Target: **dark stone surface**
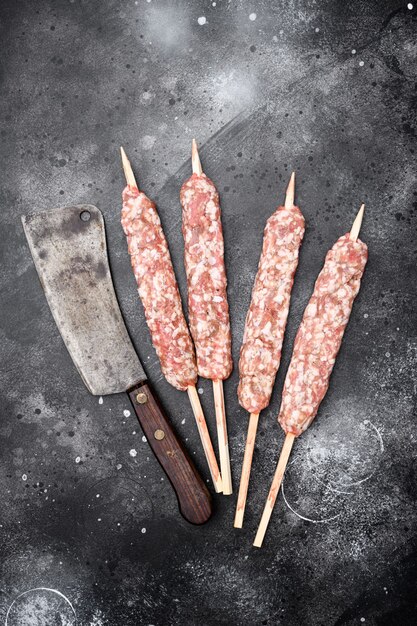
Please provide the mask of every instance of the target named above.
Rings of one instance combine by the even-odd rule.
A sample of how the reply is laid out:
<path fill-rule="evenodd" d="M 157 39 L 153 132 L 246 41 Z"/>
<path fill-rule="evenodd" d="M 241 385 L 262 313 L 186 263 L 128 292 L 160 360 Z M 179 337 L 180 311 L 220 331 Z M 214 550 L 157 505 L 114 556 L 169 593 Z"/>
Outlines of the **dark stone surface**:
<path fill-rule="evenodd" d="M 416 7 L 409 9 L 405 0 L 260 2 L 121 2 L 109 0 L 41 0 L 34 2 L 3 0 L 1 7 L 1 220 L 2 224 L 0 488 L 0 618 L 11 626 L 75 624 L 71 607 L 62 596 L 50 591 L 23 593 L 38 586 L 57 590 L 71 601 L 80 624 L 96 626 L 262 624 L 296 626 L 415 625 L 416 597 L 415 435 L 416 295 Z M 124 317 L 150 378 L 206 479 L 208 475 L 187 398 L 163 381 L 138 301 L 119 218 L 123 183 L 118 147 L 124 144 L 143 189 L 157 200 L 184 297 L 179 186 L 188 173 L 191 137 L 199 139 L 204 169 L 218 185 L 222 201 L 235 365 L 266 219 L 282 199 L 291 169 L 297 169 L 297 198 L 307 222 L 280 371 L 271 404 L 261 417 L 244 530 L 233 530 L 235 497 L 216 496 L 214 519 L 203 528 L 191 527 L 179 516 L 175 497 L 145 442 L 125 396 L 105 397 L 103 403 L 89 395 L 66 352 L 43 295 L 21 227 L 20 215 L 56 206 L 95 203 L 105 214 L 111 266 Z M 312 427 L 296 442 L 281 495 L 262 551 L 251 547 L 283 436 L 275 420 L 295 332 L 327 250 L 349 228 L 362 200 L 368 205 L 361 237 L 369 244 L 370 260 L 326 398 Z M 248 417 L 236 401 L 237 370 L 225 384 L 235 491 L 237 487 Z M 213 406 L 209 382 L 201 380 L 202 400 L 214 435 Z"/>

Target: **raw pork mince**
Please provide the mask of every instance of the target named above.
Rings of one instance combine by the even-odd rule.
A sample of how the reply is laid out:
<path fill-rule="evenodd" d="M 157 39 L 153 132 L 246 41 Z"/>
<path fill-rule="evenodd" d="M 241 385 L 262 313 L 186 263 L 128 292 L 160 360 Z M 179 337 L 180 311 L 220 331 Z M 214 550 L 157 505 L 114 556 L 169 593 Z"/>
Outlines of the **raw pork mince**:
<path fill-rule="evenodd" d="M 250 307 L 247 314 L 239 364 L 240 380 L 238 390 L 239 403 L 250 413 L 258 413 L 268 405 L 277 372 L 280 364 L 282 344 L 289 310 L 291 292 L 298 263 L 298 253 L 304 234 L 304 219 L 298 207 L 294 206 L 290 209 L 280 206 L 268 220 L 264 232 L 263 247 L 253 290 Z"/>
<path fill-rule="evenodd" d="M 183 209 L 183 232 L 185 247 L 185 265 L 188 287 L 188 309 L 191 333 L 196 347 L 198 373 L 203 377 L 214 380 L 222 380 L 227 378 L 232 371 L 231 338 L 226 288 L 227 284 L 224 262 L 224 248 L 219 197 L 213 182 L 204 174 L 193 174 L 182 186 L 180 196 Z"/>
<path fill-rule="evenodd" d="M 155 205 L 145 194 L 127 185 L 123 193 L 123 204 L 121 222 L 128 241 L 128 248 L 147 322 L 151 333 L 152 341 L 160 361 L 162 371 L 168 382 L 181 391 L 185 391 L 189 385 L 195 385 L 197 378 L 197 370 L 193 345 L 184 316 L 179 292 L 167 244 Z"/>
<path fill-rule="evenodd" d="M 281 407 L 278 419 L 285 432 L 290 432 L 298 436 L 307 429 L 313 420 L 329 385 L 329 380 L 351 312 L 354 300 L 359 290 L 361 280 L 367 260 L 367 245 L 359 240 L 353 242 L 347 233 L 337 241 L 326 256 L 325 263 L 316 281 L 313 294 L 305 310 L 303 318 L 295 340 L 292 358 L 285 380 Z"/>

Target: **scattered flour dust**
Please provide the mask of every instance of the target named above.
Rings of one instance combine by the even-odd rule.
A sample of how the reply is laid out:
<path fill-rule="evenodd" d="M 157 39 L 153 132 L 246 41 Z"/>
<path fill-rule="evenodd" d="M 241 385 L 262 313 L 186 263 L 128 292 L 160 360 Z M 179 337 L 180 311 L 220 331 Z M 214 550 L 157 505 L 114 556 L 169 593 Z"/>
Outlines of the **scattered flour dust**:
<path fill-rule="evenodd" d="M 135 458 L 137 455 L 137 450 L 135 449 L 131 449 L 129 452 L 130 456 L 133 458 Z"/>
<path fill-rule="evenodd" d="M 103 403 L 103 398 L 104 397 L 100 396 L 98 402 L 101 406 Z"/>
<path fill-rule="evenodd" d="M 145 135 L 142 139 L 142 146 L 144 150 L 148 150 L 152 149 L 156 141 L 156 137 L 148 135 Z"/>
<path fill-rule="evenodd" d="M 200 17 L 199 17 L 197 21 L 200 26 L 205 25 L 207 21 L 206 18 L 207 17 L 202 16 Z"/>
<path fill-rule="evenodd" d="M 69 599 L 61 592 L 55 589 L 43 587 L 38 587 L 22 592 L 13 600 L 8 609 L 5 618 L 4 626 L 13 626 L 13 624 L 19 624 L 19 626 L 35 626 L 42 624 L 50 624 L 52 616 L 59 617 L 60 624 L 63 626 L 75 626 L 75 622 L 77 618 L 74 607 Z"/>
<path fill-rule="evenodd" d="M 123 413 L 124 417 L 126 417 L 126 418 L 130 417 L 131 414 L 129 410 L 124 410 Z"/>
<path fill-rule="evenodd" d="M 255 21 L 257 17 L 257 14 L 255 13 L 251 13 L 249 16 L 249 20 L 251 21 Z"/>
<path fill-rule="evenodd" d="M 106 622 L 103 620 L 105 620 L 104 615 L 101 610 L 96 610 L 93 616 L 91 621 L 89 621 L 88 626 L 105 626 Z"/>

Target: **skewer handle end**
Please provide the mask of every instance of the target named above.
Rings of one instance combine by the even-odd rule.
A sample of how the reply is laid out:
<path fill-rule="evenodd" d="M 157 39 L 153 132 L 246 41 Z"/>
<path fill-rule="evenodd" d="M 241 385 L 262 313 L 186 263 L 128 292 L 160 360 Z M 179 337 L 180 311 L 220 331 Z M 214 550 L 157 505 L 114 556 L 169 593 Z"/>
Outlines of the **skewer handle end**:
<path fill-rule="evenodd" d="M 265 536 L 272 513 L 275 503 L 282 481 L 288 461 L 295 438 L 294 433 L 287 433 L 278 462 L 277 466 L 262 516 L 253 545 L 259 548 L 261 547 Z"/>
<path fill-rule="evenodd" d="M 259 417 L 259 413 L 251 413 L 250 416 L 247 436 L 241 474 L 237 504 L 234 522 L 234 528 L 242 528 L 246 504 L 253 454 Z"/>
<path fill-rule="evenodd" d="M 231 495 L 233 491 L 228 441 L 227 427 L 223 387 L 223 380 L 213 380 L 213 389 L 218 439 L 221 475 L 222 475 L 223 493 L 225 495 Z"/>
<path fill-rule="evenodd" d="M 222 479 L 218 465 L 205 418 L 198 394 L 195 386 L 190 385 L 187 389 L 190 402 L 196 422 L 202 444 L 213 483 L 216 493 L 221 493 L 223 489 Z"/>

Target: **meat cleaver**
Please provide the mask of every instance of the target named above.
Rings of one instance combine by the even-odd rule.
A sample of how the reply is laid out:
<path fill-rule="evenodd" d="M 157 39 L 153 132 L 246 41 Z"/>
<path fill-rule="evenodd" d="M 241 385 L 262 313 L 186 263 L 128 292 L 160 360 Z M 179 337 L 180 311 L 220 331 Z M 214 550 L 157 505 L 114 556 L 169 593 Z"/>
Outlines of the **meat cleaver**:
<path fill-rule="evenodd" d="M 103 216 L 99 209 L 91 205 L 78 205 L 22 216 L 22 222 L 33 259 L 52 314 L 67 348 L 88 390 L 94 395 L 104 395 L 127 392 L 141 426 L 153 451 L 175 490 L 182 516 L 191 523 L 202 524 L 211 516 L 211 497 L 205 485 L 163 411 L 148 382 L 144 370 L 131 342 L 120 311 L 113 285 L 108 260 Z"/>

